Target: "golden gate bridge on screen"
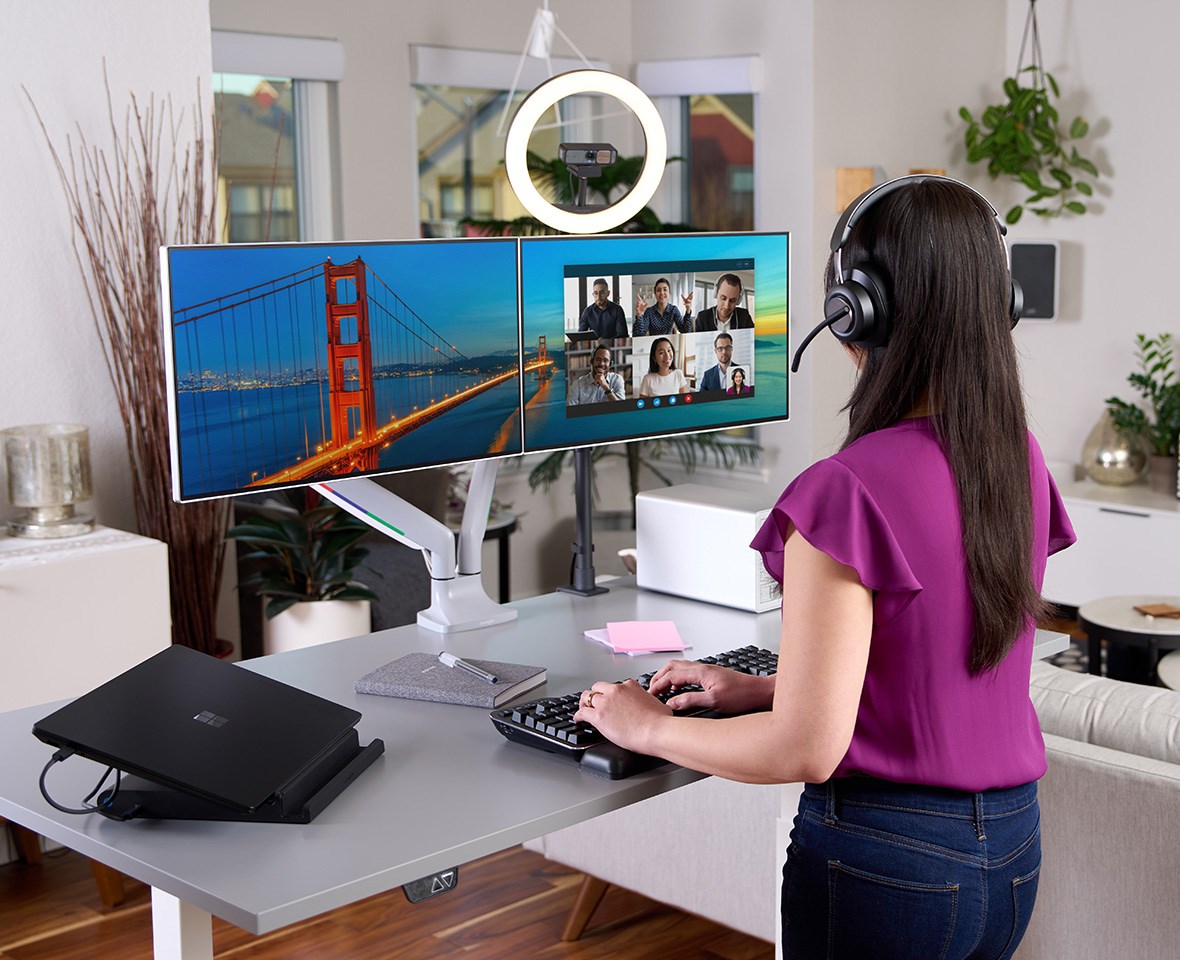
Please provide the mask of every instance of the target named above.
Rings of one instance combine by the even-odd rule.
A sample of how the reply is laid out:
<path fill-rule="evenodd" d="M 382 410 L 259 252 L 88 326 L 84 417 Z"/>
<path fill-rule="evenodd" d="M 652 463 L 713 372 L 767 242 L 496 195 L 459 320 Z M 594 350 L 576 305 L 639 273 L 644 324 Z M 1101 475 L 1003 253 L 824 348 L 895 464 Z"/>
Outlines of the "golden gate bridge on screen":
<path fill-rule="evenodd" d="M 471 358 L 405 303 L 361 258 L 339 265 L 328 260 L 278 278 L 172 312 L 180 427 L 197 441 L 185 468 L 187 484 L 194 481 L 191 470 L 218 470 L 222 477 L 196 480 L 202 489 L 213 490 L 291 483 L 378 469 L 379 452 L 427 423 L 518 376 L 517 354 Z M 539 355 L 525 363 L 525 372 L 547 369 L 550 362 L 542 345 Z"/>

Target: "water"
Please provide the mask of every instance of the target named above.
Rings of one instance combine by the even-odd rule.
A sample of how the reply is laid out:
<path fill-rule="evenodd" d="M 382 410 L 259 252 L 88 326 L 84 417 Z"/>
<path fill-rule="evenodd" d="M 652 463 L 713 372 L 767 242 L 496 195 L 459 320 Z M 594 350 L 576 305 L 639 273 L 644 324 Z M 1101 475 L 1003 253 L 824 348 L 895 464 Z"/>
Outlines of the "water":
<path fill-rule="evenodd" d="M 250 389 L 220 389 L 178 392 L 182 494 L 189 498 L 241 490 L 257 479 L 273 474 L 309 456 L 329 437 L 329 405 L 327 383 L 308 383 Z M 488 455 L 508 420 L 515 418 L 502 453 L 519 453 L 519 387 L 517 378 L 512 378 L 475 396 L 402 437 L 379 453 L 379 469 L 390 470 L 464 461 Z M 374 379 L 376 416 L 378 424 L 403 416 L 461 388 L 472 386 L 484 378 L 466 374 L 439 376 L 393 376 Z"/>

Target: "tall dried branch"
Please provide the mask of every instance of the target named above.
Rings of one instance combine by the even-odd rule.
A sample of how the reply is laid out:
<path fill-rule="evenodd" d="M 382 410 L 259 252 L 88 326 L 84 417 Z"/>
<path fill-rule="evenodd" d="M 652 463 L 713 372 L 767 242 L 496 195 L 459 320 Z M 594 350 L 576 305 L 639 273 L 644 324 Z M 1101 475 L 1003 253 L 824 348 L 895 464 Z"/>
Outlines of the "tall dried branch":
<path fill-rule="evenodd" d="M 133 93 L 120 121 L 116 114 L 104 65 L 110 146 L 92 146 L 80 125 L 76 125 L 77 144 L 67 134 L 63 150 L 58 150 L 29 92 L 25 90 L 58 171 L 71 222 L 73 247 L 123 424 L 131 472 L 133 500 L 139 532 L 168 544 L 173 641 L 207 652 L 216 652 L 216 604 L 222 578 L 229 513 L 228 500 L 181 504 L 172 501 L 160 276 L 161 245 L 211 243 L 217 241 L 217 127 L 207 141 L 199 86 L 189 125 L 184 110 L 175 113 L 170 96 L 162 104 L 152 96 L 143 108 Z"/>

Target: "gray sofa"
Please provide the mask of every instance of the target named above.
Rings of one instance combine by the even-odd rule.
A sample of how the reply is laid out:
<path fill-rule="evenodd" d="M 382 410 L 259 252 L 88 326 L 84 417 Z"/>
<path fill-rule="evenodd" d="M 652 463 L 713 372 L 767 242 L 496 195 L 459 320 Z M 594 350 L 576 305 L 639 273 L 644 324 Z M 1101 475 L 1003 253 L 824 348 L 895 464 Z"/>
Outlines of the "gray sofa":
<path fill-rule="evenodd" d="M 1035 662 L 1030 690 L 1045 734 L 1049 770 L 1040 785 L 1043 832 L 1043 860 L 1036 913 L 1016 957 L 1022 960 L 1107 960 L 1113 956 L 1150 960 L 1180 957 L 1180 915 L 1174 891 L 1180 848 L 1180 692 L 1094 677 Z M 769 941 L 775 939 L 778 916 L 778 873 L 800 787 L 751 787 L 711 778 L 542 838 L 526 846 L 588 875 L 564 936 L 575 939 L 587 924 L 606 883 L 616 884 Z"/>

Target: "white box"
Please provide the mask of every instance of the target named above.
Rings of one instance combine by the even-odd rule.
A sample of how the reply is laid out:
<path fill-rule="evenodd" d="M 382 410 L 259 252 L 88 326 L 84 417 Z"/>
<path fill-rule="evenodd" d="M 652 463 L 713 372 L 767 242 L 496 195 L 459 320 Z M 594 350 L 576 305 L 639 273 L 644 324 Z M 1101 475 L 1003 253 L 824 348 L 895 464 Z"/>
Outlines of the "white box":
<path fill-rule="evenodd" d="M 748 545 L 774 506 L 764 495 L 714 488 L 696 484 L 685 484 L 639 493 L 636 499 L 637 583 L 639 587 L 760 613 L 779 609 L 781 601 L 780 587 L 764 570 L 760 555 Z"/>
<path fill-rule="evenodd" d="M 156 540 L 99 526 L 91 534 L 51 540 L 0 536 L 0 712 L 81 695 L 170 645 L 171 629 L 167 545 Z"/>

